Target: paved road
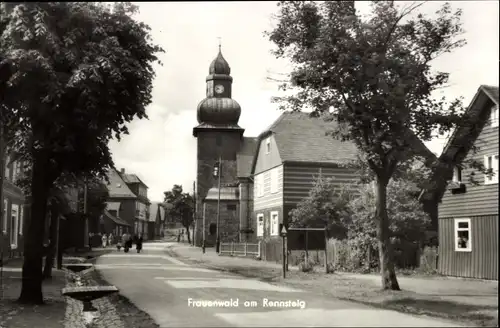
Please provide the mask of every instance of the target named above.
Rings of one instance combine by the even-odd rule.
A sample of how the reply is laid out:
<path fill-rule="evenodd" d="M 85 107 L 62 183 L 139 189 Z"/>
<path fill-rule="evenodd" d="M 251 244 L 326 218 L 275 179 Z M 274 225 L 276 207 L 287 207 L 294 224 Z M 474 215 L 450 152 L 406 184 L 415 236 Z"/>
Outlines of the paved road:
<path fill-rule="evenodd" d="M 457 327 L 457 324 L 430 318 L 413 316 L 391 311 L 379 310 L 353 303 L 319 297 L 309 292 L 282 287 L 251 279 L 189 265 L 164 254 L 167 243 L 145 243 L 142 254 L 115 252 L 99 257 L 96 267 L 108 282 L 117 286 L 122 294 L 147 313 L 162 327 L 335 327 Z M 217 305 L 204 303 L 208 301 L 216 301 Z"/>

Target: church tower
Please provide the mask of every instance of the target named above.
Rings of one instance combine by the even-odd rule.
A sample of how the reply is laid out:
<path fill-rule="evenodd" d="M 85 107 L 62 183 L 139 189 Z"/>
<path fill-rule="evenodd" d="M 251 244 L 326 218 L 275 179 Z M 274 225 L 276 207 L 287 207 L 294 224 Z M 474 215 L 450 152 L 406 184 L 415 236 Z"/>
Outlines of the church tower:
<path fill-rule="evenodd" d="M 203 217 L 205 217 L 205 238 L 207 245 L 211 245 L 215 242 L 214 225 L 216 215 L 216 209 L 213 205 L 214 201 L 214 194 L 218 194 L 218 178 L 214 176 L 214 167 L 221 158 L 221 183 L 220 228 L 223 237 L 230 238 L 233 229 L 238 234 L 238 227 L 231 228 L 230 226 L 239 221 L 237 217 L 232 217 L 238 213 L 236 209 L 238 197 L 233 191 L 237 189 L 237 154 L 241 146 L 244 130 L 238 124 L 241 113 L 241 107 L 232 97 L 232 85 L 233 79 L 230 75 L 230 66 L 224 58 L 219 45 L 219 53 L 209 66 L 209 74 L 206 78 L 206 98 L 199 103 L 197 110 L 197 118 L 199 125 L 193 129 L 193 136 L 197 138 L 197 167 L 196 200 L 197 206 L 195 242 L 201 246 L 203 235 Z M 227 213 L 227 209 L 234 209 L 234 214 Z"/>

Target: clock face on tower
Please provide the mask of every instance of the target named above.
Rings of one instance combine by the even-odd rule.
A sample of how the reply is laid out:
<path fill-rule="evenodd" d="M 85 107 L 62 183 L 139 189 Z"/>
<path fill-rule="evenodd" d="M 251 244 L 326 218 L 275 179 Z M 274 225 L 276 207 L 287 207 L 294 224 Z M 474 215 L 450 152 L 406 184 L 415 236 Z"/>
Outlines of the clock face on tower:
<path fill-rule="evenodd" d="M 217 85 L 216 85 L 214 89 L 217 94 L 220 94 L 224 92 L 224 88 L 223 85 L 219 85 L 221 84 Z"/>

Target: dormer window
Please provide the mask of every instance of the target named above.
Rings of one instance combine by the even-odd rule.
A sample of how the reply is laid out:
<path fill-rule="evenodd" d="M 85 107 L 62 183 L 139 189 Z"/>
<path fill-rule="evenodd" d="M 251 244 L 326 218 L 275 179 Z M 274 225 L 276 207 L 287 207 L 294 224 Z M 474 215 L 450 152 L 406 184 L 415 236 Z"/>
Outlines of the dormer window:
<path fill-rule="evenodd" d="M 266 141 L 266 154 L 270 154 L 271 147 L 271 143 L 270 138 L 267 138 Z"/>
<path fill-rule="evenodd" d="M 455 166 L 453 172 L 453 176 L 452 181 L 455 182 L 460 183 L 462 180 L 462 171 L 460 167 L 459 166 Z"/>
<path fill-rule="evenodd" d="M 498 127 L 499 125 L 499 109 L 497 105 L 493 105 L 493 106 L 491 109 L 490 118 L 490 122 L 492 127 Z"/>

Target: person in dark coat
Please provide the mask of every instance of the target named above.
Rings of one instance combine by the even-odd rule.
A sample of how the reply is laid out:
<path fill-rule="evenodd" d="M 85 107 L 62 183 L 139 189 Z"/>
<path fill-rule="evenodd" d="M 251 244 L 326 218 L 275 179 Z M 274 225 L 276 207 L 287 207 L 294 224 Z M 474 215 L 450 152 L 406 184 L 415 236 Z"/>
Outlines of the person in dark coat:
<path fill-rule="evenodd" d="M 142 249 L 143 242 L 143 238 L 142 234 L 138 237 L 137 237 L 136 241 L 136 245 L 137 253 L 141 253 L 140 252 Z"/>

